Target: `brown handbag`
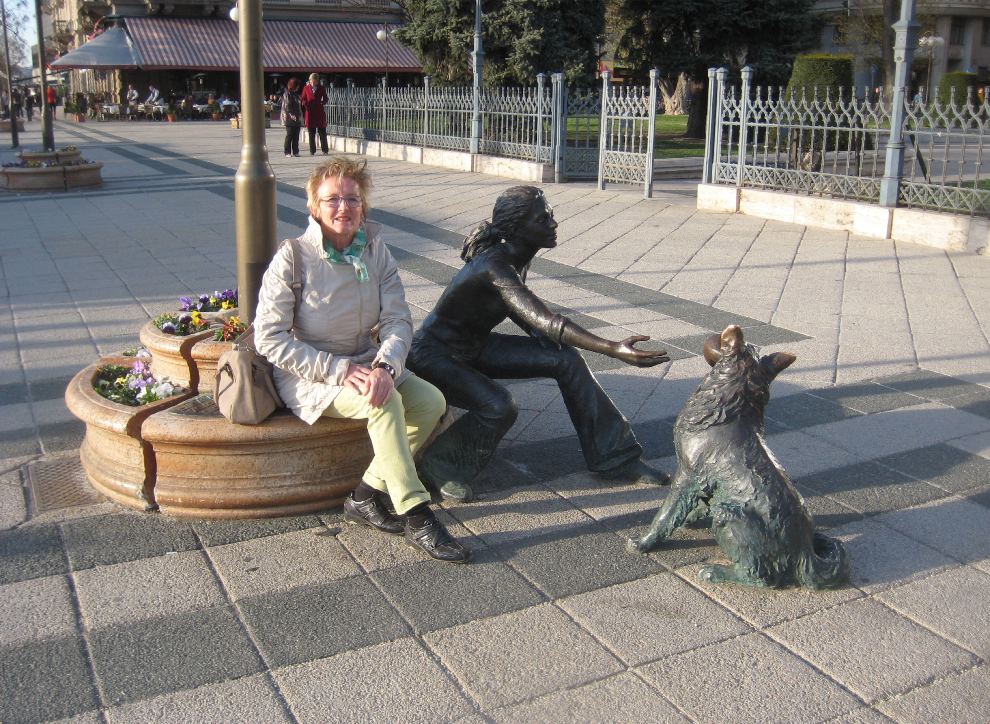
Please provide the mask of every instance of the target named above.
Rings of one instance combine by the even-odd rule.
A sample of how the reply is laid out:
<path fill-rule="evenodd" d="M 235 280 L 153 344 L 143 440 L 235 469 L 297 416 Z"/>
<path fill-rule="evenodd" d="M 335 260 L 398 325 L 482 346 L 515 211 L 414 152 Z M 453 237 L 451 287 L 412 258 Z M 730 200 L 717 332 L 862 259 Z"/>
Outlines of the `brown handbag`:
<path fill-rule="evenodd" d="M 214 400 L 222 415 L 232 423 L 248 425 L 260 424 L 277 409 L 285 406 L 278 394 L 273 377 L 273 365 L 256 350 L 254 342 L 254 327 L 252 323 L 234 342 L 232 349 L 222 354 L 218 359 L 217 372 L 214 382 Z M 296 239 L 289 239 L 284 242 L 290 244 L 292 263 L 292 288 L 295 299 L 294 308 L 294 320 L 300 304 L 302 283 Z"/>

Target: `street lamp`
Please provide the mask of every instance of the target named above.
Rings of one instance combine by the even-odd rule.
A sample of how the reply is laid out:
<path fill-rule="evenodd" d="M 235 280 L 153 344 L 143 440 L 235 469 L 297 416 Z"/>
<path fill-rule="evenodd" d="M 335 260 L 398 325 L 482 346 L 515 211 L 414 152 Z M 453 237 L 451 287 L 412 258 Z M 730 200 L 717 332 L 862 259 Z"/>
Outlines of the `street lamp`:
<path fill-rule="evenodd" d="M 482 41 L 482 19 L 481 0 L 476 0 L 475 7 L 474 45 L 472 55 L 473 91 L 473 102 L 470 145 L 470 153 L 475 154 L 480 153 L 480 140 L 482 132 L 481 103 L 480 99 L 484 56 Z"/>
<path fill-rule="evenodd" d="M 943 46 L 945 42 L 944 38 L 936 33 L 927 32 L 919 38 L 918 44 L 919 48 L 926 51 L 928 55 L 928 66 L 926 82 L 926 100 L 930 101 L 930 97 L 932 93 L 931 85 L 932 81 L 933 60 L 936 52 L 939 47 Z"/>
<path fill-rule="evenodd" d="M 376 39 L 384 43 L 385 66 L 384 83 L 387 87 L 388 83 L 389 63 L 389 44 L 390 34 L 388 22 L 385 22 L 383 29 L 379 29 L 376 33 Z"/>

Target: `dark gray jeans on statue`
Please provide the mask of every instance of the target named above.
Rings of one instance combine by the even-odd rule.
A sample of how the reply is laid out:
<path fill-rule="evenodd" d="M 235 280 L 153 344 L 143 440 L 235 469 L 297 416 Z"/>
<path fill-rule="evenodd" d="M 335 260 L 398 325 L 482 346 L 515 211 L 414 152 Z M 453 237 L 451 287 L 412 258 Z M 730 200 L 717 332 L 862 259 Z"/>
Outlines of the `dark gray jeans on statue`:
<path fill-rule="evenodd" d="M 416 335 L 406 364 L 411 370 L 440 389 L 449 404 L 467 411 L 425 449 L 419 472 L 425 483 L 438 487 L 449 481 L 468 484 L 489 462 L 499 442 L 515 421 L 519 410 L 509 391 L 493 379 L 551 378 L 556 380 L 579 440 L 588 468 L 597 472 L 610 470 L 640 457 L 642 450 L 626 419 L 601 387 L 577 350 L 567 345 L 559 347 L 525 337 L 492 333 L 488 338 L 480 354 L 470 361 L 454 360 L 446 346 L 427 335 Z"/>

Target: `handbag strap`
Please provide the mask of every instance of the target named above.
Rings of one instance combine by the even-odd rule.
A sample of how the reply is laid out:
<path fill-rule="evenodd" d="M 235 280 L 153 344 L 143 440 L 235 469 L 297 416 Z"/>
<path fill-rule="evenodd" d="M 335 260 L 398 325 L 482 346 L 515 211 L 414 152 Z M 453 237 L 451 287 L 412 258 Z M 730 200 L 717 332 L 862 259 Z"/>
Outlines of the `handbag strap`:
<path fill-rule="evenodd" d="M 295 320 L 298 310 L 301 305 L 302 283 L 302 273 L 301 266 L 298 262 L 299 252 L 297 238 L 288 238 L 285 243 L 289 243 L 292 271 L 292 280 L 290 285 L 294 296 L 293 327 L 295 324 Z"/>

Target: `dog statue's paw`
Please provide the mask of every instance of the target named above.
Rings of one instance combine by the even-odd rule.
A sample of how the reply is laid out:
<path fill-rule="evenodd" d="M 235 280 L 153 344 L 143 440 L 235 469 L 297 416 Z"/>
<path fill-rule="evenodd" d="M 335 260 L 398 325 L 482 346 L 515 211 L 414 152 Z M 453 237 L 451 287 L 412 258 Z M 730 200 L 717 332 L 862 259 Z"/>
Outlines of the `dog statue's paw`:
<path fill-rule="evenodd" d="M 627 540 L 626 548 L 629 553 L 646 553 L 651 549 L 644 543 L 646 542 L 642 539 L 632 538 Z"/>

